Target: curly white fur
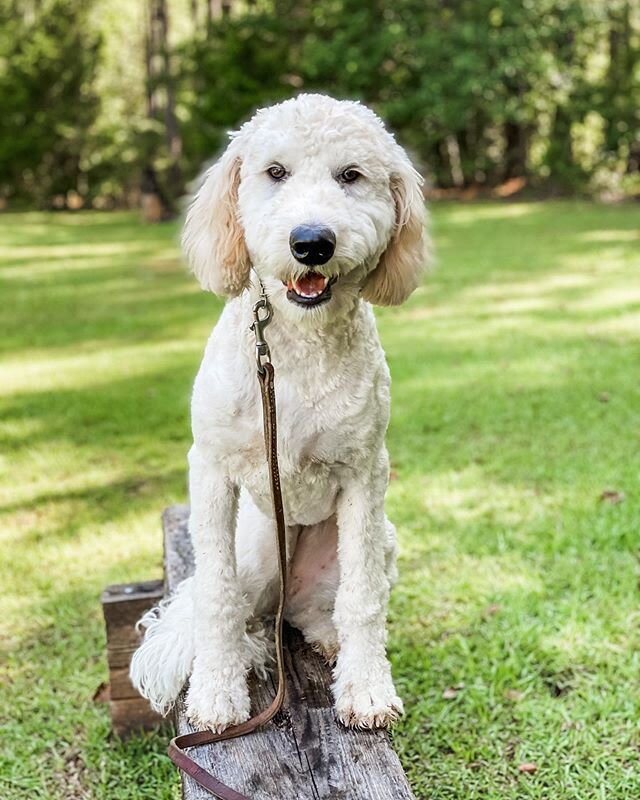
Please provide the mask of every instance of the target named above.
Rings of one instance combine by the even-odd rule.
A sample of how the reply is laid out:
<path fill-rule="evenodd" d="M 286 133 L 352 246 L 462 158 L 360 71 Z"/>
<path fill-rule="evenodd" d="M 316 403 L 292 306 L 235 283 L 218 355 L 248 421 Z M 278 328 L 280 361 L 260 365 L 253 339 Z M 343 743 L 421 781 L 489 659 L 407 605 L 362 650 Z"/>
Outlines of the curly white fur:
<path fill-rule="evenodd" d="M 193 579 L 189 578 L 182 583 L 172 597 L 161 602 L 159 606 L 147 612 L 138 622 L 137 629 L 144 632 L 144 645 L 134 653 L 130 666 L 130 678 L 141 694 L 149 699 L 153 709 L 164 715 L 168 712 L 190 673 L 194 654 L 194 645 L 192 633 L 193 603 Z"/>
<path fill-rule="evenodd" d="M 421 181 L 406 155 L 373 112 L 359 104 L 316 95 L 305 95 L 259 112 L 235 134 L 221 159 L 208 171 L 188 213 L 183 234 L 184 252 L 203 287 L 230 297 L 210 339 L 193 389 L 192 412 L 194 443 L 189 455 L 191 516 L 190 529 L 196 556 L 196 575 L 182 585 L 174 598 L 141 620 L 146 635 L 132 662 L 131 681 L 160 710 L 167 711 L 189 675 L 188 714 L 197 726 L 218 730 L 249 717 L 248 669 L 263 670 L 271 657 L 270 638 L 260 619 L 272 614 L 277 597 L 277 562 L 252 335 L 249 331 L 252 305 L 259 295 L 250 270 L 253 265 L 268 293 L 275 314 L 267 332 L 276 375 L 280 463 L 290 559 L 290 587 L 285 615 L 334 664 L 334 689 L 338 717 L 346 724 L 369 727 L 389 724 L 402 710 L 385 652 L 387 599 L 395 574 L 395 530 L 383 512 L 389 465 L 384 440 L 389 414 L 389 375 L 369 302 L 390 306 L 403 302 L 419 282 L 427 257 Z M 331 300 L 305 308 L 288 299 L 286 283 L 310 270 L 294 259 L 289 247 L 290 230 L 301 224 L 320 224 L 333 230 L 337 243 L 330 261 L 312 269 L 333 280 Z M 286 180 L 274 181 L 267 170 L 275 162 L 286 168 Z M 346 167 L 356 168 L 361 177 L 348 184 L 338 178 Z"/>

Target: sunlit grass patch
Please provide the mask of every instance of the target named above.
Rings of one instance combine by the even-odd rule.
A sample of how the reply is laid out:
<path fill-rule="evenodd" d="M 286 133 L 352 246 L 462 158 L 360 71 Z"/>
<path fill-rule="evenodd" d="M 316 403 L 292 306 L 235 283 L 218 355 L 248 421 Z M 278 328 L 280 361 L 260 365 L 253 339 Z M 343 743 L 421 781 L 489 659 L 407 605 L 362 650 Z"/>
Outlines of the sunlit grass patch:
<path fill-rule="evenodd" d="M 418 800 L 629 800 L 640 795 L 639 596 L 640 301 L 637 209 L 576 203 L 435 205 L 432 216 L 439 266 L 404 308 L 378 310 L 380 331 L 392 372 L 393 413 L 388 438 L 393 470 L 387 505 L 400 537 L 400 580 L 391 603 L 389 650 L 408 714 L 393 734 Z M 164 755 L 165 737 L 155 734 L 122 744 L 110 738 L 106 709 L 91 699 L 106 673 L 99 593 L 106 584 L 159 576 L 161 568 L 160 512 L 168 503 L 185 501 L 191 384 L 207 337 L 222 305 L 187 276 L 176 249 L 177 226 L 143 226 L 134 214 L 30 214 L 0 216 L 0 313 L 3 335 L 0 345 L 0 627 L 5 655 L 0 697 L 5 747 L 0 756 L 0 797 L 23 798 L 178 798 L 178 779 Z M 524 761 L 538 764 L 533 775 L 517 771 Z"/>

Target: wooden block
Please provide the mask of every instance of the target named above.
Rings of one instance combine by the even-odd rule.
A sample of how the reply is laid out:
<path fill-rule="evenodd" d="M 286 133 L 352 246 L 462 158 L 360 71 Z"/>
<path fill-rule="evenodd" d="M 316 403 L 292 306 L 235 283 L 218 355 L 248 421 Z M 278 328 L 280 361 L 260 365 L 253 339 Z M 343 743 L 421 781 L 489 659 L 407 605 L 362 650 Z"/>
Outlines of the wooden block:
<path fill-rule="evenodd" d="M 335 721 L 330 687 L 332 674 L 323 659 L 306 644 L 299 632 L 288 627 L 285 637 L 287 695 L 283 709 L 271 723 L 248 736 L 191 750 L 191 756 L 223 782 L 255 800 L 414 800 L 411 791 L 386 731 L 349 731 Z M 168 592 L 175 591 L 176 585 L 193 572 L 193 554 L 187 530 L 188 507 L 177 506 L 166 510 L 163 516 L 165 551 L 165 575 Z M 253 679 L 250 683 L 253 712 L 267 706 L 275 691 L 274 686 Z M 210 800 L 211 796 L 183 774 L 183 799 L 188 800 Z M 183 695 L 176 708 L 176 726 L 180 734 L 193 730 L 186 720 Z"/>
<path fill-rule="evenodd" d="M 109 675 L 109 687 L 110 699 L 114 700 L 134 698 L 140 698 L 140 696 L 131 683 L 129 677 L 129 664 L 116 668 L 110 668 Z"/>
<path fill-rule="evenodd" d="M 136 730 L 155 728 L 164 722 L 163 718 L 151 709 L 147 701 L 139 695 L 129 681 L 128 672 L 131 657 L 139 642 L 139 636 L 134 627 L 143 614 L 162 599 L 164 592 L 163 581 L 157 580 L 139 583 L 108 586 L 104 591 L 101 598 L 107 634 L 107 660 L 109 668 L 109 684 L 110 706 L 113 728 L 118 735 L 124 736 Z"/>
<path fill-rule="evenodd" d="M 118 736 L 125 738 L 131 734 L 145 730 L 154 730 L 170 723 L 152 710 L 147 701 L 137 694 L 135 697 L 114 700 L 110 700 L 110 710 L 113 730 Z"/>
<path fill-rule="evenodd" d="M 158 580 L 144 582 L 110 586 L 105 589 L 101 598 L 106 627 L 108 648 L 115 652 L 128 649 L 132 650 L 136 648 L 139 642 L 139 637 L 135 629 L 136 623 L 145 612 L 162 599 L 164 592 L 163 582 Z"/>

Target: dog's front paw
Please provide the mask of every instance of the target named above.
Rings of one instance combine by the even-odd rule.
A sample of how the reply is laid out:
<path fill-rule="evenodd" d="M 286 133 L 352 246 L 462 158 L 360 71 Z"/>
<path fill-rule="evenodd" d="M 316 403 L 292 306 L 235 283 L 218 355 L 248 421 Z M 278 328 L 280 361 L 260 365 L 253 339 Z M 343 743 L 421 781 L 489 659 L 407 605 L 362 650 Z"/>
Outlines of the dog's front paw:
<path fill-rule="evenodd" d="M 396 693 L 391 678 L 377 683 L 369 683 L 365 681 L 352 682 L 347 684 L 336 696 L 336 713 L 340 722 L 346 726 L 367 729 L 388 727 L 403 714 L 403 703 Z"/>
<path fill-rule="evenodd" d="M 219 733 L 232 725 L 238 724 L 248 719 L 250 715 L 250 701 L 246 679 L 243 675 L 233 681 L 225 680 L 214 673 L 209 673 L 202 676 L 195 672 L 191 679 L 186 701 L 186 707 L 188 719 L 194 727 L 201 730 L 208 729 L 214 732 Z"/>

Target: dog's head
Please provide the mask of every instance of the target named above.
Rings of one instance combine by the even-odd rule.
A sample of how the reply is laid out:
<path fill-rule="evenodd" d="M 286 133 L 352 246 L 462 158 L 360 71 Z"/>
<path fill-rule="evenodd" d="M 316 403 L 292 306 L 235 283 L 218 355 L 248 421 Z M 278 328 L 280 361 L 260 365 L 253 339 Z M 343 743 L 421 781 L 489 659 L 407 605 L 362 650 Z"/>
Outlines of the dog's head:
<path fill-rule="evenodd" d="M 337 315 L 361 296 L 378 305 L 395 305 L 403 302 L 416 287 L 427 261 L 422 181 L 404 152 L 374 113 L 357 102 L 338 101 L 322 95 L 304 95 L 260 111 L 233 136 L 227 150 L 205 174 L 203 182 L 188 211 L 182 242 L 189 262 L 202 287 L 230 297 L 238 294 L 249 285 L 251 265 L 257 271 L 273 304 L 288 316 L 299 321 Z"/>

